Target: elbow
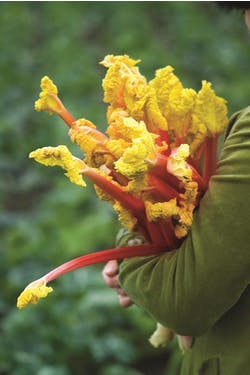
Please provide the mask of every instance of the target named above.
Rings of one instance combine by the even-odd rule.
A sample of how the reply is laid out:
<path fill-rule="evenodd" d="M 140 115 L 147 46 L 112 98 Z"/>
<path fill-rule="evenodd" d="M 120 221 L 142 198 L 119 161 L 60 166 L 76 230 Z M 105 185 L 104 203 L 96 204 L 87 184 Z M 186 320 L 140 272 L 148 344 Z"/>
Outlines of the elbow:
<path fill-rule="evenodd" d="M 170 328 L 175 332 L 180 335 L 189 336 L 200 336 L 209 330 L 210 324 L 201 317 L 196 314 L 188 314 L 183 311 L 176 311 L 174 314 L 166 312 L 166 314 L 156 314 L 155 319 L 161 323 L 161 324 L 166 326 Z"/>
<path fill-rule="evenodd" d="M 214 317 L 211 313 L 211 309 L 206 305 L 201 303 L 201 299 L 199 298 L 195 299 L 193 295 L 191 299 L 182 297 L 178 300 L 171 299 L 167 298 L 161 299 L 161 308 L 156 310 L 154 314 L 151 313 L 157 321 L 173 330 L 178 334 L 188 336 L 200 336 L 209 330 L 213 326 L 214 322 Z"/>
<path fill-rule="evenodd" d="M 199 336 L 206 332 L 211 326 L 209 310 L 208 306 L 201 303 L 204 299 L 201 298 L 200 292 L 197 288 L 195 292 L 192 288 L 192 294 L 188 289 L 182 288 L 176 288 L 176 284 L 170 281 L 167 288 L 163 287 L 162 282 L 152 284 L 153 277 L 148 277 L 148 274 L 153 275 L 155 262 L 152 261 L 150 272 L 139 272 L 137 267 L 135 272 L 128 272 L 128 266 L 125 273 L 120 271 L 119 279 L 122 287 L 136 304 L 146 311 L 157 321 L 163 325 L 170 328 L 180 335 L 191 336 Z M 133 261 L 126 263 L 132 268 Z M 172 289 L 169 285 L 173 285 Z M 149 268 L 149 263 L 146 264 Z M 159 271 L 157 275 L 161 273 Z"/>

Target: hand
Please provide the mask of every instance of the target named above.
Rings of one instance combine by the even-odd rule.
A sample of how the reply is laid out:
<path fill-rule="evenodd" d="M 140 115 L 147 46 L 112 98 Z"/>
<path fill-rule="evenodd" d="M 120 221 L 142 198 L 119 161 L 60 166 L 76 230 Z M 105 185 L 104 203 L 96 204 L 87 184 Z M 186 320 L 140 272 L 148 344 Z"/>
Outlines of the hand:
<path fill-rule="evenodd" d="M 108 262 L 107 262 L 102 272 L 103 277 L 106 284 L 111 288 L 115 290 L 118 295 L 120 305 L 125 308 L 128 307 L 133 304 L 133 302 L 130 298 L 120 286 L 119 283 L 118 279 L 119 269 L 118 263 L 116 260 L 112 260 Z"/>

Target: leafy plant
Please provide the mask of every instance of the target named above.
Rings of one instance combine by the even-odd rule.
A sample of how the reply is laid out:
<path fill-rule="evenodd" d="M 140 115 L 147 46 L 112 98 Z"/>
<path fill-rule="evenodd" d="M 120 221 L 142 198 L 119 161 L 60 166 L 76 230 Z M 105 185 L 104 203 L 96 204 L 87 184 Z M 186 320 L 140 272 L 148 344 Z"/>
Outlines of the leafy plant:
<path fill-rule="evenodd" d="M 67 132 L 62 126 L 49 126 L 46 114 L 36 114 L 31 107 L 37 95 L 37 83 L 44 74 L 50 75 L 60 84 L 61 92 L 65 102 L 76 116 L 86 116 L 104 130 L 105 106 L 102 102 L 100 77 L 105 73 L 97 63 L 107 54 L 127 54 L 134 58 L 142 58 L 141 71 L 149 78 L 157 68 L 169 64 L 175 66 L 178 75 L 187 87 L 198 88 L 202 79 L 212 81 L 217 94 L 227 98 L 230 113 L 248 105 L 248 83 L 245 77 L 250 62 L 246 47 L 248 38 L 241 13 L 222 13 L 212 3 L 186 2 L 39 2 L 1 2 L 0 7 L 0 66 L 1 70 L 0 133 L 0 206 L 1 210 L 0 225 L 1 250 L 0 254 L 1 288 L 0 310 L 1 328 L 0 359 L 0 373 L 18 375 L 34 374 L 49 375 L 88 374 L 92 372 L 98 375 L 117 374 L 159 374 L 178 375 L 180 356 L 175 344 L 166 350 L 154 351 L 144 339 L 152 330 L 154 322 L 136 307 L 124 311 L 119 307 L 115 296 L 103 284 L 100 267 L 92 267 L 61 278 L 52 302 L 49 298 L 38 309 L 32 308 L 19 312 L 15 308 L 16 297 L 24 285 L 58 264 L 82 253 L 109 247 L 114 244 L 114 238 L 118 229 L 112 212 L 105 203 L 97 203 L 91 187 L 82 191 L 61 178 L 61 173 L 35 165 L 26 157 L 31 150 L 44 145 L 68 144 Z"/>

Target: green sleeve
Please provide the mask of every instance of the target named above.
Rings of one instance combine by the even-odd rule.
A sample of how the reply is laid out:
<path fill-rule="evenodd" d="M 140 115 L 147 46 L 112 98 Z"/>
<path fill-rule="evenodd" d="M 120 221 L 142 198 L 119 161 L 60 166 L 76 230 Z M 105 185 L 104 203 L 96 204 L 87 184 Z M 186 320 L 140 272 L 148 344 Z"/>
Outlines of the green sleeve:
<path fill-rule="evenodd" d="M 217 174 L 211 179 L 209 188 L 202 200 L 199 208 L 195 213 L 191 231 L 180 247 L 175 251 L 163 255 L 125 260 L 121 265 L 119 278 L 122 287 L 138 305 L 151 314 L 157 321 L 183 335 L 200 335 L 209 329 L 228 309 L 235 304 L 250 281 L 250 227 L 249 223 L 250 215 L 250 106 L 235 116 L 229 125 L 229 129 L 220 160 L 218 164 Z"/>

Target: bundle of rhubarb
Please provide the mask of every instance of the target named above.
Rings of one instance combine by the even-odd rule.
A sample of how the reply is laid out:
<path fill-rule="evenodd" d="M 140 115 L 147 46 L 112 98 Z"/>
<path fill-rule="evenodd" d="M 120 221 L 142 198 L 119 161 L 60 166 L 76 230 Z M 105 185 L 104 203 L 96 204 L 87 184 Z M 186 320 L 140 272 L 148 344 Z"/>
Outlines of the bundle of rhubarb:
<path fill-rule="evenodd" d="M 216 170 L 216 159 L 217 141 L 219 134 L 223 132 L 227 124 L 227 110 L 225 100 L 216 95 L 209 82 L 203 81 L 200 91 L 184 88 L 181 82 L 174 73 L 174 69 L 170 66 L 157 70 L 154 79 L 148 82 L 140 73 L 137 65 L 140 60 L 134 60 L 127 56 L 118 56 L 108 55 L 101 63 L 107 70 L 103 83 L 104 95 L 104 102 L 108 104 L 107 115 L 108 127 L 104 135 L 92 122 L 83 118 L 77 119 L 66 109 L 58 95 L 58 90 L 54 83 L 46 76 L 42 78 L 40 98 L 35 103 L 35 110 L 59 115 L 69 128 L 69 136 L 73 142 L 77 144 L 83 152 L 83 160 L 73 156 L 66 146 L 44 147 L 31 152 L 29 156 L 45 166 L 61 166 L 72 183 L 84 188 L 86 178 L 93 183 L 98 197 L 112 204 L 122 225 L 129 231 L 140 235 L 145 240 L 140 244 L 105 250 L 77 257 L 51 271 L 44 276 L 28 285 L 18 298 L 17 307 L 22 308 L 30 303 L 35 304 L 39 299 L 47 296 L 52 290 L 47 284 L 61 275 L 81 267 L 114 259 L 120 259 L 137 256 L 147 256 L 177 249 L 187 235 L 192 224 L 193 212 L 197 207 L 208 186 L 209 180 Z"/>

